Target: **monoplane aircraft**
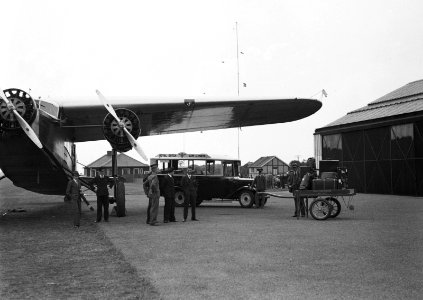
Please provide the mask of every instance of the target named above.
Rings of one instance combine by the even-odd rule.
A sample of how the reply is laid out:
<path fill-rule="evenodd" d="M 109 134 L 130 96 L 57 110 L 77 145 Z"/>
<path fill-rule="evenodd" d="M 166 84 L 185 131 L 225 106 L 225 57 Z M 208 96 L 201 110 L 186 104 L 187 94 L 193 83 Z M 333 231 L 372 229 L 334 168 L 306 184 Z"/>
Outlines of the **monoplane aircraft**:
<path fill-rule="evenodd" d="M 0 89 L 0 168 L 6 177 L 10 179 L 14 185 L 31 191 L 44 194 L 63 195 L 71 172 L 76 169 L 76 156 L 75 143 L 105 139 L 110 143 L 113 151 L 124 152 L 134 148 L 145 161 L 147 158 L 141 147 L 141 142 L 137 137 L 144 136 L 240 127 L 288 122 L 298 120 L 311 115 L 320 109 L 322 105 L 320 101 L 312 99 L 283 99 L 279 98 L 257 99 L 225 99 L 141 98 L 104 97 L 99 91 L 90 98 L 73 99 L 35 100 L 26 92 L 20 89 L 13 88 L 4 90 Z"/>

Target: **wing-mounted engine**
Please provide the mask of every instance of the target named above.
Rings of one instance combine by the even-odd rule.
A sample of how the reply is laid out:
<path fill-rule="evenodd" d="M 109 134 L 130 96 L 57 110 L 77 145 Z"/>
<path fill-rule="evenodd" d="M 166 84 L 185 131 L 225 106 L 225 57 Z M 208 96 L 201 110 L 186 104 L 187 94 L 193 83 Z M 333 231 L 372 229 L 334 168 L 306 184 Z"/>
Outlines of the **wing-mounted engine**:
<path fill-rule="evenodd" d="M 140 125 L 140 121 L 137 115 L 132 111 L 128 109 L 123 108 L 119 108 L 115 110 L 116 114 L 121 121 L 119 123 L 109 112 L 106 116 L 103 122 L 103 132 L 106 139 L 111 144 L 113 148 L 120 152 L 125 152 L 130 150 L 132 146 L 125 133 L 124 128 L 137 140 L 141 130 Z"/>
<path fill-rule="evenodd" d="M 8 99 L 8 103 L 1 98 L 0 99 L 0 128 L 6 130 L 13 130 L 21 128 L 20 123 L 13 111 L 14 108 L 24 120 L 29 124 L 33 122 L 35 118 L 37 113 L 37 109 L 36 104 L 29 94 L 22 90 L 13 88 L 4 90 L 4 94 Z"/>

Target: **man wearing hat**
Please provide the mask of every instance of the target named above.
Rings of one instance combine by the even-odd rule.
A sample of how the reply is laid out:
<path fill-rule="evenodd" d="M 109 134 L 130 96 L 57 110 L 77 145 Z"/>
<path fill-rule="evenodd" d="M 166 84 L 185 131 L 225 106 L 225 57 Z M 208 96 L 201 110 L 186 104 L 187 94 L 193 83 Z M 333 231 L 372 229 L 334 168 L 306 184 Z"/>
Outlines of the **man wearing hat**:
<path fill-rule="evenodd" d="M 186 221 L 188 214 L 188 208 L 190 204 L 191 206 L 191 220 L 193 221 L 197 221 L 195 212 L 197 195 L 197 190 L 198 184 L 195 178 L 192 174 L 194 170 L 191 166 L 187 171 L 187 174 L 182 178 L 181 183 L 182 188 L 184 193 L 184 217 L 183 222 L 187 222 Z"/>
<path fill-rule="evenodd" d="M 77 228 L 80 226 L 81 208 L 81 201 L 80 197 L 81 191 L 81 184 L 79 178 L 79 174 L 76 170 L 72 173 L 72 177 L 68 182 L 66 191 L 66 195 L 68 199 L 70 199 L 72 207 L 75 213 L 74 218 L 74 227 Z"/>
<path fill-rule="evenodd" d="M 264 207 L 264 203 L 265 197 L 264 199 L 264 194 L 260 194 L 257 192 L 264 192 L 266 187 L 266 179 L 264 175 L 262 173 L 263 169 L 262 168 L 258 168 L 257 170 L 259 173 L 254 179 L 253 183 L 253 187 L 257 188 L 256 189 L 255 200 L 255 204 L 256 208 L 262 208 Z"/>
<path fill-rule="evenodd" d="M 294 193 L 294 191 L 299 190 L 301 181 L 302 180 L 298 163 L 296 162 L 291 162 L 290 164 L 292 169 L 289 173 L 288 182 L 288 187 L 290 192 Z M 298 217 L 298 213 L 300 213 L 303 218 L 305 215 L 305 209 L 304 198 L 300 198 L 300 200 L 298 204 L 294 196 L 295 211 L 293 217 Z"/>
<path fill-rule="evenodd" d="M 108 223 L 109 215 L 109 194 L 108 187 L 111 189 L 114 183 L 112 179 L 104 175 L 104 172 L 102 168 L 98 168 L 96 176 L 90 183 L 94 189 L 96 193 L 97 197 L 97 217 L 95 222 L 101 222 L 102 217 L 103 213 L 102 211 L 104 210 L 104 221 Z"/>
<path fill-rule="evenodd" d="M 173 168 L 169 167 L 166 171 L 167 174 L 162 179 L 160 188 L 161 192 L 164 197 L 165 201 L 164 212 L 164 223 L 172 222 L 176 222 L 175 215 L 175 204 L 174 200 L 175 196 L 174 184 L 175 186 L 173 175 Z"/>
<path fill-rule="evenodd" d="M 149 202 L 147 212 L 147 224 L 153 226 L 157 225 L 157 220 L 159 204 L 160 192 L 159 181 L 157 175 L 158 165 L 153 163 L 150 167 L 151 171 L 147 178 L 143 184 L 144 190 L 149 198 Z"/>

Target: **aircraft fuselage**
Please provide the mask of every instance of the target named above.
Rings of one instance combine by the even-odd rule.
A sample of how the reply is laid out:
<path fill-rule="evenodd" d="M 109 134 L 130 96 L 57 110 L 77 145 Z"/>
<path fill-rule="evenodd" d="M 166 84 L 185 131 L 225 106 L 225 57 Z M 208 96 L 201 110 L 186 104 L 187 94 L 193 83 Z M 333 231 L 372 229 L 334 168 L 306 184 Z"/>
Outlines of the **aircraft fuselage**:
<path fill-rule="evenodd" d="M 71 129 L 67 129 L 61 128 L 60 123 L 40 110 L 37 116 L 31 127 L 36 131 L 43 145 L 43 149 L 39 149 L 35 145 L 25 134 L 20 128 L 13 130 L 6 130 L 0 131 L 0 168 L 4 173 L 16 186 L 35 192 L 45 194 L 64 195 L 68 178 L 63 168 L 72 169 L 74 159 L 72 149 L 73 143 L 69 140 L 72 136 Z"/>

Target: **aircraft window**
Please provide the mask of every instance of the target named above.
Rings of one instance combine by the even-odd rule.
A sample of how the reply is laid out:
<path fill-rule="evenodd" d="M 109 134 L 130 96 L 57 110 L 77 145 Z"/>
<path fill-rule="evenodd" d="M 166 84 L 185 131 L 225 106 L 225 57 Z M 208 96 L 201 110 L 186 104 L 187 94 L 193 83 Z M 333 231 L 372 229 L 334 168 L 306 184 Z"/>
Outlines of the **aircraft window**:
<path fill-rule="evenodd" d="M 59 118 L 59 107 L 57 104 L 48 102 L 41 100 L 39 105 L 41 110 L 56 118 Z"/>

